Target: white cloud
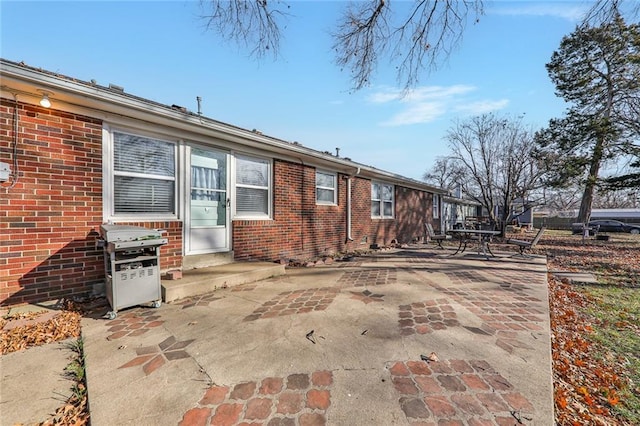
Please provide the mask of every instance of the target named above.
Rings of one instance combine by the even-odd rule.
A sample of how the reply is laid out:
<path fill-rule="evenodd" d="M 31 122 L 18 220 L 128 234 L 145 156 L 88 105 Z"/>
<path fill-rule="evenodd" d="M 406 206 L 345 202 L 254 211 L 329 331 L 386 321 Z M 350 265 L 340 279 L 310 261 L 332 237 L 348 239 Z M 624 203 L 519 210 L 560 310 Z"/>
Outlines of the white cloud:
<path fill-rule="evenodd" d="M 447 86 L 422 86 L 405 93 L 400 90 L 392 88 L 384 88 L 368 96 L 367 100 L 374 104 L 388 104 L 399 107 L 400 111 L 395 113 L 388 119 L 378 124 L 384 126 L 401 126 L 432 122 L 449 113 L 456 112 L 467 114 L 480 114 L 504 108 L 508 103 L 508 99 L 495 100 L 485 99 L 471 102 L 466 95 L 476 90 L 475 86 L 461 85 Z"/>
<path fill-rule="evenodd" d="M 445 106 L 439 102 L 419 102 L 410 104 L 408 108 L 396 114 L 390 119 L 379 124 L 386 126 L 396 126 L 416 124 L 425 123 L 433 121 L 444 114 L 446 110 Z"/>
<path fill-rule="evenodd" d="M 475 87 L 466 85 L 455 85 L 450 87 L 436 86 L 426 86 L 413 89 L 407 92 L 394 88 L 390 88 L 386 87 L 377 92 L 370 95 L 367 100 L 372 103 L 385 103 L 393 101 L 399 101 L 407 103 L 425 101 L 448 98 L 455 95 L 467 93 L 475 90 Z"/>
<path fill-rule="evenodd" d="M 427 86 L 418 88 L 409 92 L 405 98 L 406 102 L 416 102 L 427 101 L 435 99 L 449 99 L 457 95 L 465 94 L 476 90 L 476 87 L 465 85 L 454 85 L 449 87 L 435 86 Z"/>
<path fill-rule="evenodd" d="M 494 7 L 488 8 L 487 14 L 522 16 L 546 16 L 559 18 L 574 22 L 578 22 L 582 20 L 589 9 L 589 5 L 584 3 L 555 1 L 556 2 L 527 2 L 518 3 L 509 2 L 508 6 L 504 6 L 499 2 L 492 3 Z"/>
<path fill-rule="evenodd" d="M 402 93 L 400 90 L 388 88 L 383 88 L 382 90 L 372 94 L 367 97 L 367 101 L 371 103 L 377 103 L 375 104 L 385 103 L 401 99 L 402 97 Z"/>
<path fill-rule="evenodd" d="M 479 115 L 502 109 L 508 105 L 509 101 L 508 99 L 503 99 L 495 101 L 487 100 L 479 101 L 461 105 L 457 105 L 454 109 L 455 111 L 464 112 L 473 115 Z"/>

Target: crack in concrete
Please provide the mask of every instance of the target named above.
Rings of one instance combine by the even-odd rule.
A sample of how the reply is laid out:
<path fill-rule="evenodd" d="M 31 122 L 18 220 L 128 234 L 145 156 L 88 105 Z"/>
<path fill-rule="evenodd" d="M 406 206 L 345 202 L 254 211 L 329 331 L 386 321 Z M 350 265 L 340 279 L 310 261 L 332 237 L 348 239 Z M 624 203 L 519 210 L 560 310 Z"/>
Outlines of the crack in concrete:
<path fill-rule="evenodd" d="M 238 298 L 236 299 L 238 299 L 258 304 L 260 306 L 264 304 L 264 302 L 259 302 L 261 301 L 256 300 L 246 297 L 241 297 L 240 295 L 236 294 L 231 294 L 227 296 Z"/>
<path fill-rule="evenodd" d="M 203 365 L 199 363 L 197 359 L 195 357 L 191 356 L 198 368 L 200 373 L 205 375 L 207 379 L 207 382 L 208 386 L 212 386 L 215 384 L 210 374 L 206 370 Z"/>

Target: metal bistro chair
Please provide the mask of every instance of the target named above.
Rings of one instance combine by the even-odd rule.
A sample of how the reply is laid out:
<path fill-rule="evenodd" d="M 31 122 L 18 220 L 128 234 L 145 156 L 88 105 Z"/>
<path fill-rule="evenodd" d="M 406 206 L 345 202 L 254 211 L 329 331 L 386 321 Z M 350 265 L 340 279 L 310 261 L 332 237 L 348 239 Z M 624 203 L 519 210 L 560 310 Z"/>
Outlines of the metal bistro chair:
<path fill-rule="evenodd" d="M 546 228 L 545 226 L 542 226 L 537 233 L 533 239 L 533 240 L 529 241 L 514 239 L 508 239 L 505 243 L 512 244 L 518 246 L 519 252 L 511 257 L 519 256 L 529 258 L 532 256 L 525 254 L 526 251 L 531 251 L 538 243 L 540 239 Z"/>
<path fill-rule="evenodd" d="M 451 238 L 449 235 L 445 234 L 436 234 L 431 223 L 425 223 L 425 227 L 428 240 L 433 241 L 438 244 L 439 249 L 444 249 L 441 242 Z"/>

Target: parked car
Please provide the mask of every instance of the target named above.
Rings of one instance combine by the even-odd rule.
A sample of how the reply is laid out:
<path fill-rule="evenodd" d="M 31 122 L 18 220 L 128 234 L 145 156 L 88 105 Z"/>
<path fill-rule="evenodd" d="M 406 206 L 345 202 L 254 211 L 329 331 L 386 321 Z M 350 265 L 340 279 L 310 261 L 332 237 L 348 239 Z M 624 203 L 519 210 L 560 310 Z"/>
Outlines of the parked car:
<path fill-rule="evenodd" d="M 622 232 L 634 234 L 640 234 L 640 225 L 630 224 L 615 220 L 591 220 L 588 224 L 590 235 L 592 235 L 597 232 Z M 572 223 L 572 232 L 575 234 L 583 232 L 583 228 L 581 223 Z"/>

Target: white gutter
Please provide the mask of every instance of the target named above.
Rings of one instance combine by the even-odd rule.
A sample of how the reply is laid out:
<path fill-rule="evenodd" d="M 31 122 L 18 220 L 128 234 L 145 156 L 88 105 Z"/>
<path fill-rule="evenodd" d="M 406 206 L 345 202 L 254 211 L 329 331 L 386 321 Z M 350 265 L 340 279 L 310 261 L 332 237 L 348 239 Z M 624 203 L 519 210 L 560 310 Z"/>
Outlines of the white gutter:
<path fill-rule="evenodd" d="M 352 234 L 352 210 L 351 206 L 352 204 L 351 200 L 352 196 L 352 187 L 351 182 L 353 176 L 349 175 L 347 178 L 347 207 L 346 218 L 347 224 L 346 222 L 347 232 L 347 242 L 353 241 Z M 361 171 L 361 167 L 357 167 L 355 175 L 359 175 Z"/>

